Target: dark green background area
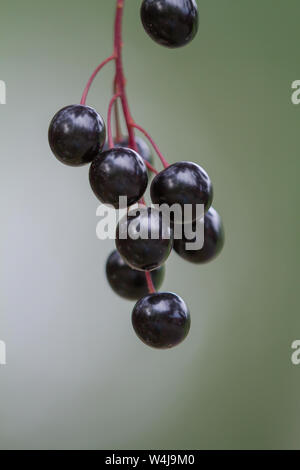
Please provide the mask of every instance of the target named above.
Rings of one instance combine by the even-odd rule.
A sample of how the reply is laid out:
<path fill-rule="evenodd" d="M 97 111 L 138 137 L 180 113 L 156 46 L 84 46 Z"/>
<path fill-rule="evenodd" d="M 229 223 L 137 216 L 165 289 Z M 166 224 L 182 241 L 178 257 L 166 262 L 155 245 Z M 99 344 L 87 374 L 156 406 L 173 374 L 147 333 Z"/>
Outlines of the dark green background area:
<path fill-rule="evenodd" d="M 0 338 L 7 343 L 7 366 L 0 369 L 0 448 L 125 449 L 300 448 L 300 366 L 291 365 L 291 343 L 300 337 L 299 297 L 299 144 L 300 108 L 291 104 L 291 82 L 300 78 L 299 50 L 300 38 L 300 0 L 199 0 L 200 26 L 198 37 L 188 47 L 177 50 L 162 49 L 148 38 L 139 22 L 139 0 L 128 0 L 124 20 L 124 55 L 129 97 L 135 119 L 151 133 L 169 161 L 192 160 L 204 166 L 214 182 L 216 209 L 223 215 L 227 243 L 221 256 L 214 263 L 201 267 L 186 264 L 174 254 L 168 262 L 164 289 L 179 293 L 191 309 L 192 327 L 188 339 L 176 349 L 162 352 L 148 349 L 136 337 L 131 327 L 130 314 L 133 304 L 116 297 L 105 282 L 104 262 L 115 244 L 111 241 L 100 242 L 95 236 L 97 202 L 89 187 L 87 168 L 76 169 L 63 166 L 52 156 L 46 139 L 49 120 L 59 108 L 79 101 L 87 78 L 95 66 L 111 53 L 114 0 L 2 1 L 0 9 L 0 78 L 7 84 L 7 105 L 0 105 L 0 257 Z M 105 116 L 111 92 L 112 64 L 96 80 L 87 102 Z"/>

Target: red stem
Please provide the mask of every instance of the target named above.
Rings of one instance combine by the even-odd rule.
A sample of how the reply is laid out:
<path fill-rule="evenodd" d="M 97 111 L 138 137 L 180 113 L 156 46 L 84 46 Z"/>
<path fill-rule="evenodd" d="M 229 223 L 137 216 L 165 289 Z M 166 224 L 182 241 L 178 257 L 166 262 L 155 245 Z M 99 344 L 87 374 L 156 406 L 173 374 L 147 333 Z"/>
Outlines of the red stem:
<path fill-rule="evenodd" d="M 111 61 L 116 59 L 116 55 L 114 54 L 113 54 L 102 62 L 94 71 L 89 80 L 84 90 L 81 100 L 80 104 L 83 105 L 87 104 L 86 103 L 87 96 L 91 86 L 96 76 L 105 65 Z"/>
<path fill-rule="evenodd" d="M 134 122 L 132 118 L 126 93 L 126 82 L 124 74 L 122 58 L 122 23 L 124 7 L 125 0 L 117 0 L 117 4 L 115 22 L 114 43 L 114 47 L 116 59 L 116 88 L 120 92 L 120 96 L 124 115 L 128 131 L 129 141 L 129 145 L 132 149 L 137 150 L 134 131 Z M 152 165 L 145 160 L 144 159 L 145 164 L 152 172 L 156 174 L 158 173 Z"/>
<path fill-rule="evenodd" d="M 153 283 L 151 273 L 148 271 L 146 271 L 145 274 L 147 282 L 148 289 L 150 294 L 153 293 L 157 292 L 156 291 L 155 287 Z"/>
<path fill-rule="evenodd" d="M 132 123 L 132 127 L 136 128 L 138 130 L 143 133 L 150 142 L 160 159 L 165 169 L 166 168 L 169 166 L 169 165 L 165 158 L 163 156 L 160 150 L 157 145 L 147 131 L 140 126 L 134 123 Z"/>
<path fill-rule="evenodd" d="M 148 169 L 152 172 L 157 175 L 158 173 L 158 172 L 148 161 L 144 159 L 144 162 Z"/>
<path fill-rule="evenodd" d="M 109 104 L 108 111 L 107 123 L 108 135 L 108 142 L 109 148 L 115 147 L 114 146 L 114 144 L 112 132 L 111 119 L 112 109 L 117 99 L 121 96 L 120 93 L 116 93 L 112 98 Z"/>
<path fill-rule="evenodd" d="M 120 122 L 119 109 L 118 103 L 116 101 L 114 109 L 115 124 L 116 140 L 117 142 L 121 142 L 122 140 L 122 134 Z M 114 94 L 118 93 L 118 89 L 117 84 L 116 77 L 115 75 L 113 86 Z"/>
<path fill-rule="evenodd" d="M 124 115 L 128 131 L 129 140 L 129 144 L 132 149 L 137 150 L 134 131 L 133 121 L 130 110 L 127 98 L 126 91 L 126 83 L 124 75 L 122 59 L 122 22 L 124 6 L 125 0 L 117 0 L 117 6 L 115 22 L 115 34 L 114 45 L 116 57 L 116 80 L 118 88 L 121 94 L 121 101 Z M 155 291 L 150 272 L 145 272 L 149 292 L 154 293 Z M 156 173 L 158 172 L 145 160 L 146 166 Z"/>
<path fill-rule="evenodd" d="M 115 21 L 114 42 L 114 47 L 116 58 L 116 79 L 118 88 L 121 94 L 121 101 L 126 124 L 128 130 L 129 142 L 130 147 L 136 150 L 136 145 L 134 132 L 132 124 L 133 122 L 127 98 L 126 91 L 126 82 L 123 69 L 122 54 L 122 23 L 124 7 L 125 0 L 117 0 Z"/>

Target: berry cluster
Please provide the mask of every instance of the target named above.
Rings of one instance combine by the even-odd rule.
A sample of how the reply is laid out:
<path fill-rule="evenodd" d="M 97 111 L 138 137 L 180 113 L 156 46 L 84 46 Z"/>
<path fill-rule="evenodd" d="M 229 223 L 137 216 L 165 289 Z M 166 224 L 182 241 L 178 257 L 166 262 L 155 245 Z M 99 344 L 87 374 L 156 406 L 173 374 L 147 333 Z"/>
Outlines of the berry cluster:
<path fill-rule="evenodd" d="M 173 248 L 184 259 L 194 263 L 208 262 L 220 252 L 224 239 L 221 219 L 212 207 L 213 191 L 211 181 L 204 169 L 195 163 L 184 161 L 169 165 L 150 135 L 133 120 L 127 99 L 122 58 L 122 20 L 125 0 L 117 0 L 114 33 L 114 53 L 96 68 L 85 87 L 80 104 L 68 106 L 60 110 L 51 121 L 49 129 L 49 144 L 55 156 L 63 163 L 72 166 L 81 166 L 91 162 L 89 176 L 91 188 L 96 196 L 102 203 L 119 209 L 119 196 L 127 196 L 128 214 L 120 220 L 116 233 L 116 249 L 109 257 L 106 264 L 106 273 L 109 284 L 115 292 L 126 299 L 138 300 L 132 312 L 132 324 L 139 338 L 148 345 L 157 348 L 170 348 L 180 343 L 188 334 L 190 327 L 190 313 L 185 303 L 178 295 L 168 292 L 155 292 L 162 284 L 165 273 L 164 264 Z M 182 46 L 193 40 L 198 28 L 198 12 L 195 0 L 143 0 L 141 8 L 141 20 L 146 31 L 157 43 L 174 48 Z M 103 119 L 94 109 L 86 105 L 88 92 L 98 72 L 109 62 L 115 62 L 114 92 L 108 108 L 107 125 L 108 139 L 106 143 L 106 127 Z M 185 234 L 179 239 L 174 239 L 174 224 L 185 223 L 194 229 L 197 215 L 196 208 L 200 203 L 204 208 L 205 214 L 201 219 L 204 229 L 204 246 L 199 250 L 187 250 Z M 163 204 L 170 208 L 175 203 L 182 207 L 188 204 L 192 207 L 189 220 L 179 221 L 174 219 L 167 223 L 158 207 Z M 154 167 L 152 154 L 148 145 L 142 138 L 134 136 L 137 129 L 149 140 L 165 168 L 159 173 Z M 150 188 L 151 200 L 156 205 L 154 209 L 146 206 L 143 196 L 147 188 L 151 172 L 155 174 Z M 132 236 L 138 227 L 158 236 L 144 238 Z M 119 102 L 122 108 L 128 136 L 124 137 L 121 131 Z M 115 139 L 112 130 L 112 113 L 115 119 Z M 132 210 L 132 205 L 138 203 L 139 211 Z M 132 235 L 123 238 L 124 233 Z"/>

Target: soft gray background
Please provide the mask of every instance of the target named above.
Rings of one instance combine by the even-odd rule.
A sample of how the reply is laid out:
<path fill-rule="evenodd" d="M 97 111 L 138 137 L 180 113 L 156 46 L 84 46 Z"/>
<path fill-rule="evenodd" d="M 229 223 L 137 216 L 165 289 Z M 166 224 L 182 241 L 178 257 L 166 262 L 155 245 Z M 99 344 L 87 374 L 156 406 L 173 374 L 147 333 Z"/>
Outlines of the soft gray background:
<path fill-rule="evenodd" d="M 135 119 L 150 131 L 170 162 L 188 158 L 204 165 L 215 185 L 215 207 L 223 214 L 226 230 L 226 249 L 215 263 L 202 267 L 186 264 L 173 254 L 168 264 L 164 289 L 175 291 L 187 301 L 192 315 L 192 330 L 187 340 L 177 349 L 162 352 L 148 349 L 136 337 L 129 322 L 132 304 L 116 297 L 105 283 L 104 264 L 114 242 L 99 242 L 95 236 L 97 202 L 88 185 L 87 168 L 75 169 L 63 166 L 51 155 L 46 138 L 49 121 L 59 108 L 79 101 L 85 82 L 95 66 L 111 52 L 114 1 L 110 0 L 64 1 L 11 0 L 0 3 L 0 78 L 8 84 L 7 106 L 0 106 L 0 256 L 0 339 L 7 341 L 7 366 L 0 369 L 0 447 L 4 449 L 231 448 L 300 448 L 300 370 L 290 362 L 292 340 L 300 338 L 299 298 L 299 142 L 300 108 L 290 104 L 291 82 L 300 78 L 299 57 L 299 24 L 300 4 L 298 0 L 199 0 L 201 23 L 198 38 L 188 47 L 173 52 L 155 45 L 145 34 L 139 21 L 139 0 L 127 1 L 125 21 L 125 60 L 129 95 Z M 113 72 L 111 63 L 96 81 L 88 102 L 106 116 Z"/>

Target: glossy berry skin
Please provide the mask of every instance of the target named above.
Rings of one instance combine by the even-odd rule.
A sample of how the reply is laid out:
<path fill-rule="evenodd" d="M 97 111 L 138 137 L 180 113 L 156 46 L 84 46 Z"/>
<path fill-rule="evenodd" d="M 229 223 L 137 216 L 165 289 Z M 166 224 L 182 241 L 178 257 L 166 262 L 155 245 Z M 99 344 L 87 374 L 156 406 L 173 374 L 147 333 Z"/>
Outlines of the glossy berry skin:
<path fill-rule="evenodd" d="M 175 48 L 183 46 L 189 43 L 195 36 L 198 30 L 198 12 L 197 5 L 195 0 L 143 0 L 141 8 L 141 19 L 145 30 L 154 41 L 161 45 L 171 48 Z"/>
<path fill-rule="evenodd" d="M 166 204 L 171 207 L 174 204 L 179 203 L 184 214 L 184 204 L 189 204 L 193 207 L 189 218 L 184 218 L 184 223 L 191 222 L 197 218 L 196 204 L 204 204 L 204 213 L 208 210 L 211 205 L 213 197 L 213 188 L 209 177 L 203 168 L 192 162 L 182 161 L 171 165 L 154 177 L 151 186 L 151 199 L 154 204 Z M 178 220 L 175 222 L 183 222 Z"/>
<path fill-rule="evenodd" d="M 184 301 L 176 294 L 168 292 L 149 294 L 138 301 L 133 310 L 132 315 L 132 325 L 137 335 L 145 344 L 154 348 L 163 349 L 171 348 L 182 342 L 186 337 L 190 328 L 190 316 L 189 311 Z"/>
<path fill-rule="evenodd" d="M 137 300 L 144 296 L 148 293 L 148 289 L 145 272 L 134 270 L 127 265 L 120 255 L 117 250 L 116 250 L 111 253 L 107 260 L 106 267 L 106 275 L 109 283 L 114 292 L 126 299 L 131 300 Z M 165 274 L 165 267 L 161 265 L 161 267 L 151 272 L 152 280 L 156 289 L 160 288 L 163 282 Z"/>
<path fill-rule="evenodd" d="M 102 149 L 105 142 L 106 134 L 106 130 L 104 122 L 100 115 L 92 108 L 84 105 L 72 105 L 64 108 L 57 112 L 50 123 L 48 134 L 49 143 L 52 151 L 59 161 L 67 165 L 72 166 L 81 166 L 92 161 Z"/>
<path fill-rule="evenodd" d="M 187 240 L 183 234 L 183 238 L 174 240 L 174 250 L 184 259 L 190 262 L 200 264 L 209 262 L 216 258 L 221 251 L 224 245 L 224 231 L 221 218 L 215 209 L 211 207 L 204 217 L 201 221 L 202 225 L 204 222 L 204 227 L 202 226 L 204 230 L 204 243 L 202 248 L 198 250 L 186 250 L 186 243 L 192 243 L 196 240 L 196 236 L 191 240 Z M 196 222 L 193 222 L 192 227 L 193 232 L 196 232 Z"/>
<path fill-rule="evenodd" d="M 140 137 L 136 135 L 135 140 L 137 148 L 137 153 L 145 160 L 152 165 L 153 165 L 153 156 L 151 151 L 149 147 L 145 141 Z M 124 137 L 121 141 L 114 141 L 115 145 L 115 147 L 123 147 L 130 148 L 129 145 L 129 139 L 128 137 Z M 108 143 L 106 143 L 103 150 L 109 150 Z"/>
<path fill-rule="evenodd" d="M 125 148 L 113 148 L 98 155 L 92 162 L 89 175 L 90 183 L 95 195 L 103 204 L 113 205 L 116 209 L 119 208 L 119 196 L 127 196 L 128 207 L 141 199 L 147 187 L 148 181 L 147 169 L 141 156 L 131 149 Z"/>
<path fill-rule="evenodd" d="M 155 209 L 142 206 L 137 211 L 133 210 L 121 219 L 117 227 L 116 236 L 116 245 L 117 249 L 127 264 L 133 269 L 145 271 L 151 271 L 163 265 L 167 259 L 173 247 L 173 232 L 169 225 L 165 221 L 160 212 Z M 141 233 L 146 233 L 147 239 L 140 236 Z"/>

